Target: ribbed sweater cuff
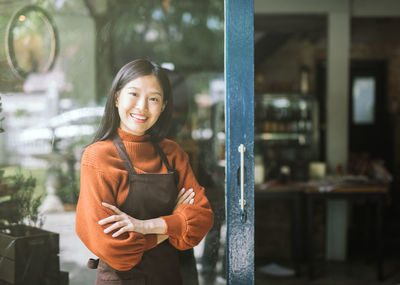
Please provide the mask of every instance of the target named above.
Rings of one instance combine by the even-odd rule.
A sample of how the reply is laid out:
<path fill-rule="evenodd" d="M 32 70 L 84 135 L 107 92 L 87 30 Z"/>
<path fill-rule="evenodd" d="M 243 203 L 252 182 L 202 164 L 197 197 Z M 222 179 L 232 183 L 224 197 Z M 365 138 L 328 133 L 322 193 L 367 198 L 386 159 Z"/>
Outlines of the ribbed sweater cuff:
<path fill-rule="evenodd" d="M 187 227 L 187 224 L 185 219 L 183 215 L 178 213 L 176 213 L 171 215 L 160 217 L 163 218 L 167 226 L 164 234 L 165 234 L 173 238 L 178 238 L 183 236 L 186 231 Z"/>

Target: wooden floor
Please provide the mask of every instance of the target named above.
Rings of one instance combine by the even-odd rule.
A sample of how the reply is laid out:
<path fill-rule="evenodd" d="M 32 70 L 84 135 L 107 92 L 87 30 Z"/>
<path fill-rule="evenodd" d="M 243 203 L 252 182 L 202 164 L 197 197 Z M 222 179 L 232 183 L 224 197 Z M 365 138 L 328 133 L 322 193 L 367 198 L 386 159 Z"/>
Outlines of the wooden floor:
<path fill-rule="evenodd" d="M 259 285 L 263 284 L 270 285 L 340 285 L 400 285 L 400 256 L 396 259 L 386 260 L 384 267 L 384 273 L 385 277 L 382 282 L 377 281 L 376 272 L 376 268 L 374 264 L 367 264 L 363 261 L 341 262 L 328 262 L 318 265 L 317 278 L 310 281 L 306 276 L 306 267 L 302 265 L 300 277 L 274 277 L 261 273 L 256 268 L 256 280 L 255 284 Z"/>

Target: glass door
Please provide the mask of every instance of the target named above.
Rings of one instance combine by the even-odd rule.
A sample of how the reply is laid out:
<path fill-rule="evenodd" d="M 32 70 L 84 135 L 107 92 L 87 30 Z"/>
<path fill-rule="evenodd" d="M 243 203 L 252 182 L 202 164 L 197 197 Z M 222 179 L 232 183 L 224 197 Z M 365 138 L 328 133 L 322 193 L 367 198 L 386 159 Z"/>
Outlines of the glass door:
<path fill-rule="evenodd" d="M 225 247 L 226 241 L 225 204 L 225 133 L 224 96 L 225 92 L 224 73 L 224 0 L 188 1 L 117 1 L 111 0 L 89 1 L 73 0 L 69 1 L 33 0 L 14 3 L 0 3 L 0 24 L 3 31 L 8 31 L 0 38 L 0 92 L 2 107 L 0 118 L 0 165 L 2 170 L 0 178 L 0 226 L 8 227 L 10 223 L 25 223 L 24 219 L 12 220 L 4 209 L 14 209 L 3 184 L 8 183 L 14 185 L 19 179 L 33 177 L 35 185 L 30 188 L 36 206 L 40 202 L 39 219 L 32 221 L 32 226 L 59 234 L 59 263 L 54 267 L 69 279 L 69 284 L 94 284 L 97 270 L 91 270 L 86 267 L 88 259 L 96 257 L 80 241 L 75 232 L 75 209 L 80 190 L 80 165 L 82 152 L 87 145 L 91 143 L 104 109 L 105 100 L 113 78 L 124 64 L 138 58 L 150 59 L 160 64 L 167 70 L 171 83 L 175 108 L 168 138 L 178 143 L 189 156 L 192 169 L 200 185 L 204 187 L 214 213 L 214 226 L 207 235 L 194 249 L 195 260 L 182 258 L 184 284 L 226 284 Z M 0 263 L 8 262 L 3 255 L 3 243 L 0 242 Z M 5 279 L 0 271 L 0 283 Z"/>
<path fill-rule="evenodd" d="M 80 190 L 80 166 L 82 151 L 92 140 L 101 119 L 107 94 L 114 76 L 121 66 L 134 59 L 145 58 L 159 63 L 167 70 L 171 83 L 175 109 L 168 138 L 177 142 L 189 156 L 191 165 L 199 183 L 203 186 L 214 213 L 214 225 L 207 235 L 194 249 L 194 259 L 183 263 L 191 270 L 182 270 L 185 284 L 254 284 L 254 214 L 253 159 L 254 129 L 253 111 L 253 1 L 225 0 L 183 1 L 117 1 L 111 0 L 79 1 L 32 0 L 13 3 L 0 3 L 0 25 L 5 33 L 0 40 L 0 168 L 0 234 L 8 232 L 7 227 L 12 224 L 23 223 L 59 234 L 59 253 L 50 270 L 61 272 L 60 278 L 69 279 L 69 284 L 93 284 L 96 277 L 96 270 L 87 269 L 87 259 L 96 257 L 81 242 L 75 232 L 75 209 Z M 17 196 L 33 203 L 19 208 L 17 221 L 7 214 L 8 209 L 16 210 L 14 200 Z M 5 251 L 9 248 L 0 242 L 0 264 L 6 262 Z M 18 186 L 22 194 L 13 197 L 7 190 Z M 50 264 L 45 263 L 41 268 L 48 271 Z M 5 280 L 0 273 L 0 283 Z M 21 187 L 21 179 L 27 183 Z"/>

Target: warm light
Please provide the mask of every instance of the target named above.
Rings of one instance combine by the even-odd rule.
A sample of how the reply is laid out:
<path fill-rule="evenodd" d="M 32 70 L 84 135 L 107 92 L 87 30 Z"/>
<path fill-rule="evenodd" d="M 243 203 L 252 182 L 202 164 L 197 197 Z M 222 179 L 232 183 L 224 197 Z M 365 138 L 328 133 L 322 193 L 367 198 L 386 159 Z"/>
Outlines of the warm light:
<path fill-rule="evenodd" d="M 18 21 L 22 21 L 20 22 L 25 21 L 26 18 L 25 15 L 20 15 L 18 19 L 20 20 Z"/>
<path fill-rule="evenodd" d="M 163 9 L 166 11 L 168 11 L 170 7 L 170 1 L 168 0 L 163 0 L 162 3 Z"/>

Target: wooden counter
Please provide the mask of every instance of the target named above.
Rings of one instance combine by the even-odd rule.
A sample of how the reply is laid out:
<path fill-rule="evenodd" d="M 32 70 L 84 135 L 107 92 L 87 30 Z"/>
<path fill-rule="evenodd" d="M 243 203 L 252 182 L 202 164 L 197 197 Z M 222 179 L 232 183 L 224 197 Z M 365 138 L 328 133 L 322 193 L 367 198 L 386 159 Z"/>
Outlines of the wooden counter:
<path fill-rule="evenodd" d="M 292 255 L 296 265 L 296 271 L 299 272 L 299 258 L 301 255 L 301 250 L 305 245 L 307 250 L 308 270 L 308 275 L 311 280 L 314 276 L 314 248 L 313 211 L 314 203 L 318 200 L 325 202 L 330 199 L 357 200 L 366 200 L 375 204 L 377 217 L 376 222 L 376 245 L 377 267 L 377 279 L 382 281 L 383 277 L 383 209 L 385 201 L 389 191 L 389 185 L 385 184 L 381 184 L 369 181 L 343 181 L 338 179 L 334 180 L 323 180 L 293 183 L 280 184 L 275 182 L 255 185 L 255 196 L 257 200 L 270 199 L 284 199 L 292 202 L 292 208 L 291 212 L 293 221 L 292 226 Z M 301 213 L 306 212 L 305 218 Z M 298 237 L 305 237 L 305 242 L 303 239 Z"/>

